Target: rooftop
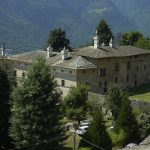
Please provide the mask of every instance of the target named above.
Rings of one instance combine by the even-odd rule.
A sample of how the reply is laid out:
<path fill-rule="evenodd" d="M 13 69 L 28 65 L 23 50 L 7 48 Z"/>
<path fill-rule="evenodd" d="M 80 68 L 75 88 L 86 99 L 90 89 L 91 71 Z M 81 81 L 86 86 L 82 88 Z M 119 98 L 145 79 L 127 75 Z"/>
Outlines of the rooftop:
<path fill-rule="evenodd" d="M 53 64 L 52 66 L 57 66 L 66 68 L 79 69 L 85 69 L 96 68 L 96 66 L 95 65 L 84 58 L 80 56 L 72 56 L 74 57 L 69 57 L 69 58 L 65 60 L 61 60 Z"/>
<path fill-rule="evenodd" d="M 121 57 L 132 56 L 142 54 L 150 54 L 150 50 L 146 50 L 139 48 L 131 46 L 120 46 L 114 47 L 106 46 L 100 47 L 96 49 L 92 46 L 86 46 L 88 47 L 84 47 L 77 49 L 76 50 L 75 54 L 77 55 L 90 57 L 94 58 L 98 58 L 115 57 Z"/>

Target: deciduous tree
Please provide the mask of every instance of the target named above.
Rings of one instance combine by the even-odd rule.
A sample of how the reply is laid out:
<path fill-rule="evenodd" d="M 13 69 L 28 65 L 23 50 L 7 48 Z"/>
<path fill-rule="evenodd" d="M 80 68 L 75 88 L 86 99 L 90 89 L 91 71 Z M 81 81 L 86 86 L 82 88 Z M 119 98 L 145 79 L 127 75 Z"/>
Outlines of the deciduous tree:
<path fill-rule="evenodd" d="M 76 87 L 72 87 L 69 92 L 67 96 L 65 97 L 64 101 L 66 114 L 68 118 L 73 118 L 77 119 L 77 120 L 80 125 L 80 121 L 85 114 L 86 113 L 87 105 L 87 101 L 88 97 L 87 93 L 88 89 L 86 85 L 79 85 Z"/>

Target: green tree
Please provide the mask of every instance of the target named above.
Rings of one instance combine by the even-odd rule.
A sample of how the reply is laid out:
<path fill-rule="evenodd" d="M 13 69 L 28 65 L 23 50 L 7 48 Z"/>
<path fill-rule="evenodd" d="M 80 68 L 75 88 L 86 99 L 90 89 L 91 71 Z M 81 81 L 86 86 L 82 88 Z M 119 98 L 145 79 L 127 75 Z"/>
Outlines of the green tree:
<path fill-rule="evenodd" d="M 146 49 L 150 49 L 150 39 L 147 39 L 143 37 L 141 37 L 138 41 L 134 43 L 135 46 L 141 48 Z"/>
<path fill-rule="evenodd" d="M 44 58 L 39 57 L 33 64 L 26 75 L 26 77 L 22 79 L 15 89 L 13 91 L 12 96 L 11 113 L 12 113 L 10 121 L 11 125 L 10 130 L 10 135 L 14 141 L 16 148 L 22 148 L 28 146 L 33 145 L 32 150 L 46 150 L 50 149 L 57 150 L 61 145 L 63 140 L 64 132 L 62 125 L 62 112 L 61 95 L 58 91 L 56 83 L 52 77 L 50 67 L 46 63 Z M 50 141 L 54 138 L 57 138 L 53 141 Z"/>
<path fill-rule="evenodd" d="M 65 47 L 69 49 L 70 49 L 70 45 L 69 47 L 70 41 L 66 38 L 66 34 L 65 31 L 60 28 L 57 28 L 51 31 L 50 32 L 48 39 L 48 46 L 50 44 L 53 48 L 54 51 L 60 51 Z"/>
<path fill-rule="evenodd" d="M 88 94 L 87 96 L 88 89 L 86 85 L 81 85 L 81 84 L 76 87 L 72 87 L 69 92 L 67 96 L 65 97 L 64 102 L 66 114 L 68 118 L 72 118 L 73 120 L 73 118 L 77 119 L 77 120 L 80 125 L 80 120 L 82 119 L 86 112 L 87 106 Z"/>
<path fill-rule="evenodd" d="M 7 73 L 0 67 L 0 149 L 5 149 L 9 148 L 10 144 L 10 139 L 8 135 L 8 130 L 10 123 L 9 125 L 10 109 L 9 103 L 10 93 L 10 84 Z"/>
<path fill-rule="evenodd" d="M 129 45 L 133 46 L 139 39 L 143 37 L 144 36 L 140 33 L 136 31 L 132 32 L 127 32 L 122 34 L 120 42 L 121 45 Z"/>
<path fill-rule="evenodd" d="M 110 27 L 109 26 L 105 20 L 101 20 L 97 27 L 97 31 L 99 39 L 99 44 L 101 45 L 103 42 L 105 45 L 109 45 L 110 39 L 113 38 L 113 34 Z"/>
<path fill-rule="evenodd" d="M 131 102 L 129 100 L 127 95 L 124 95 L 123 97 L 121 106 L 118 117 L 115 124 L 115 129 L 116 131 L 122 129 L 125 133 L 126 137 L 124 143 L 125 144 L 132 142 L 137 142 L 139 139 L 139 129 L 138 124 L 134 115 L 132 111 Z"/>
<path fill-rule="evenodd" d="M 123 93 L 116 85 L 114 85 L 110 87 L 107 94 L 106 100 L 106 104 L 108 108 L 111 111 L 114 118 L 113 121 L 114 121 L 117 119 L 121 105 L 122 101 Z M 114 126 L 114 122 L 113 123 Z"/>
<path fill-rule="evenodd" d="M 111 150 L 112 148 L 112 142 L 110 137 L 109 136 L 109 135 L 106 130 L 105 124 L 102 113 L 101 111 L 95 111 L 93 115 L 93 119 L 90 126 L 87 131 L 83 137 L 87 140 L 96 145 L 106 150 Z M 97 148 L 93 146 L 92 149 L 93 150 L 97 150 Z"/>

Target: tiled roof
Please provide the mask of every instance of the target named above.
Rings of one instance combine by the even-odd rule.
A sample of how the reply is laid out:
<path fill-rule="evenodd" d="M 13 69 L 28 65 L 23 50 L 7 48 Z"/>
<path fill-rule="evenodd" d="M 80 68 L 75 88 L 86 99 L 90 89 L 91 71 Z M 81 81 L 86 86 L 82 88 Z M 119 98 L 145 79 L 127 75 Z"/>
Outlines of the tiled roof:
<path fill-rule="evenodd" d="M 95 65 L 84 58 L 80 56 L 72 56 L 74 57 L 69 57 L 69 58 L 65 60 L 61 60 L 53 64 L 52 66 L 57 66 L 66 68 L 79 69 L 83 69 L 96 68 L 96 66 Z"/>
<path fill-rule="evenodd" d="M 150 50 L 146 50 L 139 48 L 131 46 L 121 46 L 113 47 L 113 48 L 109 46 L 106 46 L 100 47 L 97 49 L 96 49 L 92 46 L 87 46 L 89 47 L 85 47 L 77 49 L 76 50 L 75 54 L 77 55 L 90 57 L 94 58 L 98 58 L 115 57 L 123 57 L 136 55 L 145 54 L 150 54 Z"/>

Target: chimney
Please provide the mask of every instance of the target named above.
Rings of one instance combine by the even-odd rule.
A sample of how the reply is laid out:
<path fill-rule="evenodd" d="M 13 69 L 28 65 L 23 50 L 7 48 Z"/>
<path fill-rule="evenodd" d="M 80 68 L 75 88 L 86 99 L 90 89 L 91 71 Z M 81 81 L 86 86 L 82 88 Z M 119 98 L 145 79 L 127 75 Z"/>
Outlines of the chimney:
<path fill-rule="evenodd" d="M 110 47 L 113 47 L 113 38 L 111 37 L 109 44 Z"/>
<path fill-rule="evenodd" d="M 94 39 L 94 48 L 97 49 L 99 45 L 99 39 L 97 34 L 97 30 L 96 29 L 95 35 L 93 39 Z"/>
<path fill-rule="evenodd" d="M 6 56 L 5 51 L 5 46 L 4 43 L 1 47 L 1 54 L 2 56 Z"/>
<path fill-rule="evenodd" d="M 52 55 L 53 49 L 49 43 L 49 46 L 47 48 L 47 58 L 50 58 Z"/>
<path fill-rule="evenodd" d="M 68 48 L 67 50 L 65 46 L 64 48 L 61 52 L 62 58 L 62 60 L 66 60 L 64 59 L 68 58 Z"/>

